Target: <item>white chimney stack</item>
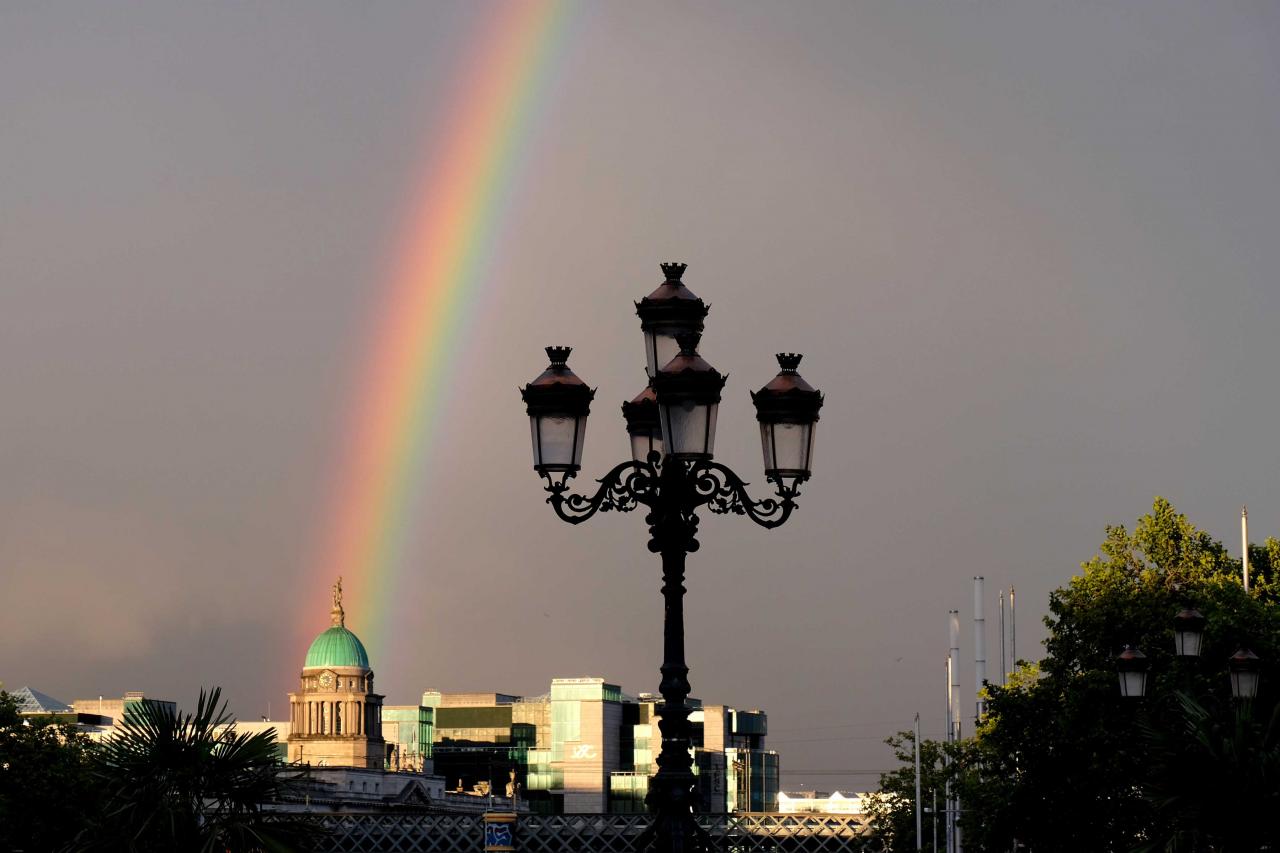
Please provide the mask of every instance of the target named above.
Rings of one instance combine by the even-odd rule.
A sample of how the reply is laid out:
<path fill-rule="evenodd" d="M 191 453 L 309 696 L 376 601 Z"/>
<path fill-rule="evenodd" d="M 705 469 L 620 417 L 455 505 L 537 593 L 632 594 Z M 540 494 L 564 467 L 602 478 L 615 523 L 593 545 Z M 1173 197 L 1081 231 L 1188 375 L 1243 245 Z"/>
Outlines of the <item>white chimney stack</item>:
<path fill-rule="evenodd" d="M 981 696 L 986 678 L 985 624 L 983 604 L 984 590 L 984 576 L 975 576 L 974 581 L 974 637 L 975 659 L 975 687 L 976 705 L 975 724 L 985 713 L 985 701 Z"/>

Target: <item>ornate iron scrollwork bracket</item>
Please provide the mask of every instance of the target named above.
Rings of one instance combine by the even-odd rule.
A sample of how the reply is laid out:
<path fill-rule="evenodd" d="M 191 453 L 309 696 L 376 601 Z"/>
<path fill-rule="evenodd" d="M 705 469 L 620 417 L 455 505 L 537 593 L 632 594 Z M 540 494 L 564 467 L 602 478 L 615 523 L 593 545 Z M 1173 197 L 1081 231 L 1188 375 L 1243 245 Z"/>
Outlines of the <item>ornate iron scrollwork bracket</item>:
<path fill-rule="evenodd" d="M 568 482 L 548 481 L 545 489 L 549 494 L 547 500 L 561 519 L 572 524 L 582 523 L 600 512 L 629 512 L 641 505 L 657 510 L 665 500 L 679 499 L 679 511 L 696 527 L 695 509 L 705 504 L 713 513 L 744 515 L 765 528 L 775 528 L 785 523 L 796 506 L 798 487 L 775 483 L 776 496 L 756 500 L 747 491 L 748 484 L 729 468 L 717 462 L 671 463 L 685 465 L 680 496 L 663 494 L 665 484 L 669 489 L 674 483 L 662 481 L 660 464 L 654 454 L 647 462 L 626 461 L 616 466 L 598 481 L 600 488 L 591 496 L 570 492 Z"/>
<path fill-rule="evenodd" d="M 588 496 L 570 492 L 567 482 L 559 483 L 549 480 L 545 488 L 549 495 L 547 501 L 562 520 L 572 524 L 579 524 L 589 519 L 597 513 L 610 511 L 627 512 L 634 510 L 638 505 L 652 506 L 656 499 L 658 472 L 653 463 L 628 461 L 616 466 L 598 481 L 600 485 L 594 495 Z"/>
<path fill-rule="evenodd" d="M 748 485 L 729 468 L 719 463 L 707 461 L 695 463 L 690 470 L 694 490 L 699 499 L 699 503 L 707 506 L 713 513 L 745 515 L 758 524 L 769 529 L 777 527 L 785 523 L 796 506 L 794 499 L 798 494 L 797 487 L 776 484 L 777 496 L 756 500 L 751 497 L 747 490 Z"/>

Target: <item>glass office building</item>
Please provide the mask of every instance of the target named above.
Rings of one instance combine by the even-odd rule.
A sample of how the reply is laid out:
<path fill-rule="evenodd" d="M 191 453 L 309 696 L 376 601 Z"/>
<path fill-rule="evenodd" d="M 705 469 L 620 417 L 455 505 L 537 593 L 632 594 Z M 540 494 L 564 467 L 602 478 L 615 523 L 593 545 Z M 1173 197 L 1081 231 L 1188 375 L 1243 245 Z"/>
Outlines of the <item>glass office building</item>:
<path fill-rule="evenodd" d="M 768 716 L 760 710 L 740 711 L 724 705 L 707 705 L 690 698 L 694 767 L 702 811 L 714 813 L 741 811 L 775 811 L 780 781 L 779 754 L 764 748 Z M 632 767 L 613 774 L 610 783 L 609 811 L 614 812 L 645 812 L 649 778 L 657 769 L 655 759 L 662 746 L 656 711 L 661 699 L 650 694 L 642 694 L 636 701 L 634 723 L 630 726 L 632 743 Z"/>
<path fill-rule="evenodd" d="M 386 751 L 386 768 L 393 770 L 412 770 L 417 772 L 432 773 L 432 757 L 434 709 L 418 705 L 400 706 L 383 705 L 381 709 L 382 730 Z"/>
<path fill-rule="evenodd" d="M 447 789 L 483 796 L 491 790 L 503 797 L 512 771 L 520 788 L 520 803 L 539 813 L 641 812 L 661 742 L 655 712 L 661 698 L 646 693 L 634 698 L 602 678 L 554 678 L 549 693 L 529 698 L 497 693 L 424 693 L 423 704 L 434 712 L 432 755 L 437 773 L 445 777 Z M 768 717 L 760 710 L 741 711 L 722 705 L 706 706 L 691 698 L 695 769 L 704 812 L 775 810 L 779 767 L 777 754 L 764 748 Z"/>

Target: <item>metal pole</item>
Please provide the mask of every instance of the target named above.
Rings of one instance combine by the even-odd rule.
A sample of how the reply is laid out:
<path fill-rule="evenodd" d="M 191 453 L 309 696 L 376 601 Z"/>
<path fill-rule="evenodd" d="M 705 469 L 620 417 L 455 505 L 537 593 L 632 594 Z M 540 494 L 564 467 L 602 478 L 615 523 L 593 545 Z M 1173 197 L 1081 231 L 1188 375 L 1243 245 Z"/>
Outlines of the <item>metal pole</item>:
<path fill-rule="evenodd" d="M 921 737 L 919 712 L 915 716 L 915 735 L 914 746 L 915 770 L 915 821 L 916 849 L 918 853 L 922 850 L 921 778 L 921 760 L 920 751 Z"/>
<path fill-rule="evenodd" d="M 1001 657 L 1000 676 L 1000 682 L 1001 686 L 1005 686 L 1008 670 L 1006 652 L 1006 630 L 1005 607 L 1005 595 L 1002 589 L 999 594 L 999 605 L 1000 653 Z"/>
<path fill-rule="evenodd" d="M 978 723 L 985 714 L 985 701 L 982 696 L 986 679 L 985 621 L 983 608 L 984 586 L 984 576 L 976 576 L 974 580 L 974 632 L 975 666 L 975 731 Z"/>
<path fill-rule="evenodd" d="M 1249 563 L 1249 555 L 1248 524 L 1247 507 L 1242 506 L 1241 515 L 1242 557 L 1243 578 L 1244 592 L 1249 592 L 1250 586 Z"/>
<path fill-rule="evenodd" d="M 952 715 L 952 725 L 951 742 L 958 742 L 961 736 L 960 693 L 958 664 L 959 658 L 959 636 L 960 626 L 958 610 L 951 610 L 950 615 L 950 665 L 949 669 Z M 959 839 L 955 830 L 955 817 L 959 807 L 959 801 L 952 788 L 948 813 L 948 832 L 953 853 L 960 853 Z"/>
<path fill-rule="evenodd" d="M 937 791 L 935 786 L 932 790 L 932 846 L 931 853 L 937 853 Z"/>
<path fill-rule="evenodd" d="M 949 611 L 950 623 L 949 627 L 950 635 L 950 688 L 951 694 L 950 703 L 952 710 L 952 724 L 955 731 L 952 739 L 958 739 L 960 730 L 960 686 L 959 682 L 960 624 L 958 610 Z"/>
<path fill-rule="evenodd" d="M 952 799 L 951 794 L 951 781 L 948 773 L 945 777 L 944 786 L 944 836 L 947 853 L 952 853 L 952 837 L 949 827 L 949 818 Z M 954 735 L 951 680 L 952 660 L 948 655 L 946 667 L 948 701 L 947 706 L 947 731 L 945 739 L 946 744 L 952 742 Z M 950 766 L 949 755 L 944 749 L 943 758 L 944 774 Z"/>
<path fill-rule="evenodd" d="M 685 637 L 683 604 L 686 555 L 693 543 L 696 521 L 690 522 L 691 513 L 682 512 L 687 491 L 693 488 L 682 463 L 669 459 L 660 474 L 660 502 L 654 507 L 651 548 L 660 552 L 663 569 L 664 625 L 664 661 L 661 667 L 660 692 L 664 701 L 657 712 L 662 740 L 661 750 L 656 760 L 659 769 L 653 778 L 647 799 L 655 818 L 656 850 L 684 853 L 698 849 L 697 829 L 693 818 L 695 778 L 692 772 L 691 739 L 687 698 L 691 690 L 685 658 Z"/>
<path fill-rule="evenodd" d="M 1016 652 L 1016 620 L 1015 597 L 1015 588 L 1011 586 L 1009 596 L 1009 632 L 1010 654 L 1010 670 L 1016 670 L 1018 666 L 1018 660 Z"/>

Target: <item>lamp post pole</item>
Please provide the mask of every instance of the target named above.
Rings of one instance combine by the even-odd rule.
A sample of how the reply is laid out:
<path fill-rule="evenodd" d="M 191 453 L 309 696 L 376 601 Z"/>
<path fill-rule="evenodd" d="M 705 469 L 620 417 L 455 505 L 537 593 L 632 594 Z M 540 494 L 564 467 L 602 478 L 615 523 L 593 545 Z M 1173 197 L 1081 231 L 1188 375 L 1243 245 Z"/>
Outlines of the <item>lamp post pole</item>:
<path fill-rule="evenodd" d="M 737 473 L 712 459 L 717 411 L 725 378 L 698 355 L 697 348 L 707 307 L 682 284 L 683 264 L 662 264 L 667 279 L 637 306 L 644 333 L 649 386 L 622 408 L 632 449 L 632 459 L 618 464 L 601 479 L 594 495 L 570 493 L 568 482 L 578 472 L 592 391 L 567 367 L 568 347 L 548 347 L 551 366 L 521 391 L 530 417 L 535 469 L 544 477 L 547 501 L 561 520 L 578 525 L 602 511 L 628 512 L 644 505 L 650 533 L 649 550 L 661 557 L 663 577 L 664 637 L 658 716 L 662 743 L 646 800 L 654 819 L 641 838 L 639 848 L 669 853 L 707 850 L 709 840 L 693 818 L 697 804 L 688 703 L 690 688 L 685 654 L 683 605 L 686 555 L 698 550 L 698 509 L 705 507 L 714 513 L 744 515 L 766 528 L 778 527 L 791 517 L 799 487 L 809 476 L 814 432 L 823 397 L 798 375 L 799 354 L 779 354 L 780 374 L 752 396 L 760 423 L 766 475 L 776 496 L 753 500 Z"/>

